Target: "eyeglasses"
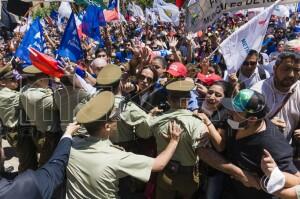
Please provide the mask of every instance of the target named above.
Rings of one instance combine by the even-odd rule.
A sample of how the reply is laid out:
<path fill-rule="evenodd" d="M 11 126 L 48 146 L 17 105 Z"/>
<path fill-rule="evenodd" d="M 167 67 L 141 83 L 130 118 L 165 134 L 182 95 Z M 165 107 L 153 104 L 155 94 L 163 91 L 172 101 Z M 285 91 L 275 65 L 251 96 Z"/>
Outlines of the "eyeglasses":
<path fill-rule="evenodd" d="M 249 61 L 250 62 L 246 61 L 243 63 L 243 65 L 248 66 L 249 65 L 253 66 L 257 64 L 257 62 Z"/>
<path fill-rule="evenodd" d="M 153 81 L 153 78 L 147 77 L 141 74 L 140 74 L 138 78 L 140 79 L 138 80 L 144 81 L 146 79 L 147 82 L 150 83 Z"/>

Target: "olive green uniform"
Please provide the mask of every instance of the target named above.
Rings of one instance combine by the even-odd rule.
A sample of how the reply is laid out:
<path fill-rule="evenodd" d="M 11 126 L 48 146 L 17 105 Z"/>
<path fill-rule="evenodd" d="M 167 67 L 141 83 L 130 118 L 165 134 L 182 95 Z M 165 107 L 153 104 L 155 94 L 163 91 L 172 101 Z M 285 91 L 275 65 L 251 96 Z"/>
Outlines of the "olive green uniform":
<path fill-rule="evenodd" d="M 29 168 L 32 169 L 37 169 L 37 152 L 40 152 L 39 166 L 42 166 L 51 156 L 58 142 L 61 135 L 61 132 L 59 124 L 59 113 L 55 106 L 53 98 L 53 93 L 51 89 L 39 88 L 23 88 L 20 97 L 22 106 L 31 125 L 37 129 L 20 134 L 20 143 L 18 143 L 19 161 L 20 161 L 19 170 L 23 171 Z"/>
<path fill-rule="evenodd" d="M 144 156 L 126 152 L 115 146 L 108 140 L 104 140 L 92 137 L 75 140 L 71 150 L 69 161 L 67 168 L 67 199 L 99 199 L 97 198 L 110 199 L 119 198 L 118 193 L 118 183 L 119 179 L 129 175 L 145 182 L 149 180 L 154 159 Z"/>
<path fill-rule="evenodd" d="M 85 90 L 81 89 L 75 88 L 72 86 L 66 86 L 55 90 L 54 95 L 54 100 L 55 104 L 59 111 L 60 115 L 60 121 L 61 129 L 64 133 L 68 124 L 73 122 L 74 121 L 75 111 L 76 106 L 82 101 L 86 99 L 90 96 Z"/>
<path fill-rule="evenodd" d="M 15 146 L 16 146 L 17 128 L 18 123 L 19 119 L 19 92 L 12 90 L 8 88 L 0 88 L 0 118 L 5 132 L 4 133 L 10 145 Z"/>
<path fill-rule="evenodd" d="M 115 105 L 113 105 L 121 110 L 120 117 L 120 119 L 117 124 L 118 125 L 117 132 L 110 137 L 110 138 L 113 143 L 117 143 L 118 145 L 122 145 L 122 143 L 128 143 L 136 140 L 136 136 L 143 138 L 144 133 L 145 134 L 149 134 L 150 132 L 149 126 L 147 121 L 149 120 L 150 116 L 140 108 L 134 103 L 130 101 L 125 103 L 124 98 L 124 97 L 120 96 L 116 95 L 118 96 L 115 96 Z"/>
<path fill-rule="evenodd" d="M 162 115 L 157 117 L 152 120 L 150 126 L 152 134 L 154 135 L 156 139 L 157 149 L 158 153 L 162 152 L 168 144 L 168 139 L 164 138 L 168 136 L 168 122 L 172 120 L 178 121 L 183 129 L 180 141 L 174 154 L 170 162 L 164 171 L 159 174 L 157 181 L 156 199 L 165 198 L 174 198 L 178 194 L 182 197 L 187 198 L 191 198 L 194 193 L 198 188 L 198 182 L 195 178 L 195 170 L 197 162 L 197 156 L 195 152 L 197 148 L 205 146 L 207 144 L 203 144 L 204 134 L 207 132 L 207 128 L 201 120 L 193 116 L 192 112 L 184 109 L 179 109 L 177 110 L 171 110 Z M 205 143 L 209 143 L 208 139 Z"/>

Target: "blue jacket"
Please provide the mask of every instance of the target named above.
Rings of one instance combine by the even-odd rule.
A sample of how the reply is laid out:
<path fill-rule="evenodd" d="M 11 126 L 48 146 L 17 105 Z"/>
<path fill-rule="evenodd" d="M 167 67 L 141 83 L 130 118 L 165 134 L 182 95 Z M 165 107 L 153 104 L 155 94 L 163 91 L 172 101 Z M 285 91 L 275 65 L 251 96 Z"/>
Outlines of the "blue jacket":
<path fill-rule="evenodd" d="M 42 167 L 35 171 L 31 170 L 26 171 L 17 176 L 14 180 L 10 181 L 1 177 L 0 181 L 0 198 L 3 199 L 50 199 L 52 195 L 54 190 L 64 181 L 65 173 L 65 169 L 67 165 L 69 157 L 72 140 L 69 138 L 63 138 L 59 143 L 54 153 L 48 162 Z"/>

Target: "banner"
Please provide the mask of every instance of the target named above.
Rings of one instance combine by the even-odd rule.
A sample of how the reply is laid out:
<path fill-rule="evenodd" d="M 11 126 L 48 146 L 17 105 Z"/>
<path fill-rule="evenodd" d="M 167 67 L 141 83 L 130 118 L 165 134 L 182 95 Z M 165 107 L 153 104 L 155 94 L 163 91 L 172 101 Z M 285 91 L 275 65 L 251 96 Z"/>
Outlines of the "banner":
<path fill-rule="evenodd" d="M 237 72 L 240 67 L 245 59 L 249 51 L 253 49 L 259 52 L 261 49 L 263 40 L 265 36 L 267 29 L 272 13 L 279 1 L 266 9 L 258 15 L 253 18 L 247 23 L 242 26 L 220 44 L 220 51 L 223 55 L 227 68 L 229 74 L 232 73 Z"/>
<path fill-rule="evenodd" d="M 218 18 L 222 16 L 223 13 L 228 12 L 232 12 L 244 9 L 256 8 L 261 7 L 267 7 L 271 5 L 277 1 L 275 0 L 217 0 L 194 0 L 189 3 L 187 8 L 186 21 L 186 26 L 188 31 L 196 32 L 200 30 L 203 30 L 214 23 Z M 280 4 L 290 4 L 299 2 L 299 0 L 281 0 Z"/>
<path fill-rule="evenodd" d="M 224 12 L 222 8 L 225 3 L 226 0 L 221 0 L 217 2 L 210 0 L 196 0 L 195 2 L 190 4 L 187 8 L 186 19 L 186 27 L 189 32 L 197 32 L 197 31 L 206 29 L 206 28 L 214 23 L 217 19 L 221 17 Z"/>
<path fill-rule="evenodd" d="M 226 0 L 225 5 L 223 6 L 225 11 L 235 11 L 243 9 L 257 8 L 260 7 L 268 7 L 272 5 L 272 4 L 276 2 L 276 0 Z M 282 1 L 278 4 L 284 5 L 282 4 L 290 4 L 297 3 L 300 1 L 298 0 L 280 0 Z"/>

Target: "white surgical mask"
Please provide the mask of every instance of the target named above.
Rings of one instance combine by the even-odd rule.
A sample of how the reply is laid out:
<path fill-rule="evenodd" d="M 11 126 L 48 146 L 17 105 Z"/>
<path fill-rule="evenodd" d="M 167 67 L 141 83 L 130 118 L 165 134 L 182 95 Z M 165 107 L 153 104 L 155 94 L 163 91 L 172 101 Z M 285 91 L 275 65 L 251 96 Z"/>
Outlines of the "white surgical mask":
<path fill-rule="evenodd" d="M 232 129 L 236 130 L 240 130 L 245 129 L 246 125 L 245 124 L 247 123 L 242 122 L 240 123 L 231 119 L 227 119 L 227 122 Z"/>

